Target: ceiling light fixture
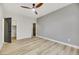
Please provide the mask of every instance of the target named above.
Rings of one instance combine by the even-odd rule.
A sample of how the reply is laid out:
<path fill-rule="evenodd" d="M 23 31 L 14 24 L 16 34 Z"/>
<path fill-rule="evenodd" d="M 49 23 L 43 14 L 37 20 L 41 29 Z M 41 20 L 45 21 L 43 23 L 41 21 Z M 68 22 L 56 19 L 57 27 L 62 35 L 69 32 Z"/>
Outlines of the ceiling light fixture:
<path fill-rule="evenodd" d="M 34 8 L 31 10 L 35 12 L 35 9 Z"/>

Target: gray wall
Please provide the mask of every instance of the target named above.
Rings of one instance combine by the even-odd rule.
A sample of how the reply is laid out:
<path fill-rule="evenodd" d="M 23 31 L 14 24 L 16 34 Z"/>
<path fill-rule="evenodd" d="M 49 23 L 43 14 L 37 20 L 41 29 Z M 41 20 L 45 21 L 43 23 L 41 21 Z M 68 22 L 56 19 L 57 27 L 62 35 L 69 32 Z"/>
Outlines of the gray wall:
<path fill-rule="evenodd" d="M 54 12 L 52 12 L 52 13 L 37 19 L 37 24 L 38 28 L 37 32 L 38 31 L 37 35 L 39 36 L 43 36 L 49 38 L 63 42 L 68 43 L 70 44 L 79 46 L 79 4 L 72 4 L 70 5 L 65 7 Z"/>

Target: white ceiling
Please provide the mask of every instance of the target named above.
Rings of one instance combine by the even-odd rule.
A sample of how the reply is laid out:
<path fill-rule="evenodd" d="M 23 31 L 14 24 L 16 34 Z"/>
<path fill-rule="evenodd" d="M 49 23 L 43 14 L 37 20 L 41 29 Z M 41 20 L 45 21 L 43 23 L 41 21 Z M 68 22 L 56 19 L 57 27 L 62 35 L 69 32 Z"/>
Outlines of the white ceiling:
<path fill-rule="evenodd" d="M 31 17 L 35 17 L 38 18 L 47 14 L 55 11 L 56 10 L 66 6 L 70 4 L 71 3 L 44 3 L 41 7 L 37 9 L 38 13 L 37 17 L 31 9 L 26 9 L 19 7 L 23 5 L 24 6 L 32 7 L 32 3 L 4 3 L 3 5 L 5 9 L 5 11 L 11 13 L 15 13 L 27 16 Z"/>

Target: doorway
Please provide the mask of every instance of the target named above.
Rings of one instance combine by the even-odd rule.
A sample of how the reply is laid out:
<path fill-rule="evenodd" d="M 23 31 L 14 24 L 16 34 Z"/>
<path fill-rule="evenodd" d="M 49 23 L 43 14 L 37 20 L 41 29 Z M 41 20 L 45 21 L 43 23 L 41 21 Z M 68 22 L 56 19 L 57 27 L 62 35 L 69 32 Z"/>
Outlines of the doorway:
<path fill-rule="evenodd" d="M 12 25 L 12 30 L 11 28 L 12 33 L 10 34 L 12 34 L 11 39 L 12 37 L 12 42 L 16 42 L 16 25 Z"/>
<path fill-rule="evenodd" d="M 33 37 L 36 37 L 36 23 L 33 23 Z"/>
<path fill-rule="evenodd" d="M 4 18 L 4 42 L 12 43 L 11 42 L 11 20 L 12 22 L 11 18 Z"/>

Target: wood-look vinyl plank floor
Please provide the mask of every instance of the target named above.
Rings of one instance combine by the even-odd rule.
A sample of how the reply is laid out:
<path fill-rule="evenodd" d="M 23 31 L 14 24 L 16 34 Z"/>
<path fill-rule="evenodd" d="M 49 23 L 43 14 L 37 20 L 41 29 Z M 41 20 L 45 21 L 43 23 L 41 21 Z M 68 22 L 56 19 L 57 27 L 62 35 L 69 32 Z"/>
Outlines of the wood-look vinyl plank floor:
<path fill-rule="evenodd" d="M 17 40 L 11 43 L 5 43 L 1 50 L 0 51 L 0 55 L 79 55 L 79 49 L 78 49 L 64 45 L 51 41 L 36 37 L 32 38 L 19 40 Z"/>

